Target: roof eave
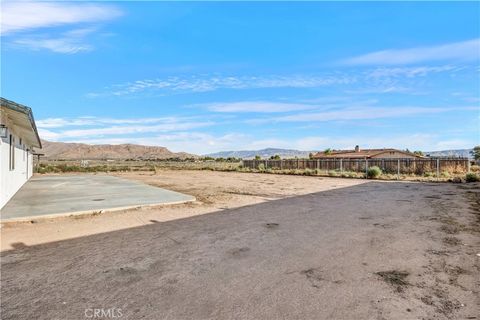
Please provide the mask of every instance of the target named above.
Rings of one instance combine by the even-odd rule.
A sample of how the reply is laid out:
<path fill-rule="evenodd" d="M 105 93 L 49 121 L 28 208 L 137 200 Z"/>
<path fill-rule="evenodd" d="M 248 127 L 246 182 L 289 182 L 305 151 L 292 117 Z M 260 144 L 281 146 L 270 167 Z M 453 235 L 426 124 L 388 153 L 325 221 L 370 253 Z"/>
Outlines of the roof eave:
<path fill-rule="evenodd" d="M 0 97 L 1 105 L 2 105 L 14 111 L 26 114 L 30 122 L 30 124 L 35 134 L 37 141 L 37 145 L 33 145 L 33 147 L 42 148 L 41 140 L 39 136 L 37 127 L 36 126 L 32 110 L 31 108 L 24 105 L 19 104 L 10 100 Z"/>

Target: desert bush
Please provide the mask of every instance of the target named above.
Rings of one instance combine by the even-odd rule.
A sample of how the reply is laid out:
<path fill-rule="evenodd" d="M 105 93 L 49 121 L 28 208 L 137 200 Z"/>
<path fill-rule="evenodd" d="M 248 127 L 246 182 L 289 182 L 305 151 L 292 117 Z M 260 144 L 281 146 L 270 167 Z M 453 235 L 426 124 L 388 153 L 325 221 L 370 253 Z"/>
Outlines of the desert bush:
<path fill-rule="evenodd" d="M 54 172 L 53 169 L 53 167 L 49 166 L 40 166 L 37 168 L 37 172 L 41 174 L 51 173 Z"/>
<path fill-rule="evenodd" d="M 424 172 L 423 176 L 426 177 L 434 177 L 436 174 L 434 172 L 426 171 L 428 172 Z"/>
<path fill-rule="evenodd" d="M 130 168 L 127 166 L 114 166 L 109 168 L 109 171 L 114 172 L 123 172 L 130 171 Z M 156 169 L 155 172 L 157 173 L 159 169 L 160 168 L 154 167 Z"/>
<path fill-rule="evenodd" d="M 450 177 L 450 173 L 447 171 L 442 171 L 441 173 L 441 177 L 445 178 L 449 178 Z"/>
<path fill-rule="evenodd" d="M 480 166 L 478 165 L 472 165 L 470 169 L 472 172 L 480 172 Z"/>
<path fill-rule="evenodd" d="M 61 165 L 57 165 L 57 169 L 61 172 L 77 172 L 82 170 L 84 168 L 80 168 L 79 166 L 74 165 L 60 164 Z"/>
<path fill-rule="evenodd" d="M 471 172 L 469 173 L 467 173 L 465 178 L 466 182 L 479 182 L 480 180 L 480 176 L 475 173 Z"/>
<path fill-rule="evenodd" d="M 265 170 L 265 165 L 262 163 L 258 165 L 258 170 L 262 172 Z"/>
<path fill-rule="evenodd" d="M 304 170 L 304 175 L 310 176 L 315 174 L 315 171 L 311 169 L 308 169 L 308 168 Z"/>
<path fill-rule="evenodd" d="M 340 176 L 338 175 L 340 174 L 336 171 L 332 170 L 328 172 L 328 175 L 334 177 Z"/>
<path fill-rule="evenodd" d="M 367 177 L 371 179 L 377 178 L 378 177 L 382 174 L 382 170 L 377 166 L 373 166 L 367 169 Z"/>
<path fill-rule="evenodd" d="M 460 177 L 454 177 L 453 179 L 449 179 L 450 182 L 457 183 L 463 183 L 463 179 Z"/>

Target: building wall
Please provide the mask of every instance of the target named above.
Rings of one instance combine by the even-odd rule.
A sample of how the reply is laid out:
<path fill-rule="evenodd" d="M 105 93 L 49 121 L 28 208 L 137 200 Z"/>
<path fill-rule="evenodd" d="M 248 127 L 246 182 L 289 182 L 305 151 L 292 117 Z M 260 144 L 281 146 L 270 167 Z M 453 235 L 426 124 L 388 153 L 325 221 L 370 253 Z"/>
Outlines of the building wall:
<path fill-rule="evenodd" d="M 31 151 L 27 151 L 27 149 L 31 150 L 31 146 L 26 146 L 22 138 L 22 145 L 20 142 L 21 137 L 15 133 L 15 127 L 8 123 L 7 124 L 4 118 L 1 123 L 7 125 L 8 129 L 7 138 L 0 138 L 0 210 L 8 201 L 33 174 L 33 156 Z M 15 154 L 14 158 L 15 164 L 15 168 L 10 171 L 10 140 L 9 135 L 11 134 L 15 141 L 15 146 L 14 150 Z"/>

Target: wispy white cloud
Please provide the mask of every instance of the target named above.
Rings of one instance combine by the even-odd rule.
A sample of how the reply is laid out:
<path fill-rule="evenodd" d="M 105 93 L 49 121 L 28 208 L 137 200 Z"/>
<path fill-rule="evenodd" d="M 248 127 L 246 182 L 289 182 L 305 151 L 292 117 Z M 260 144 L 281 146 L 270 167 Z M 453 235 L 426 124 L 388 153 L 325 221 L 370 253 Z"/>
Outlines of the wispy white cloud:
<path fill-rule="evenodd" d="M 66 130 L 59 132 L 59 135 L 66 138 L 83 137 L 93 137 L 113 135 L 122 135 L 141 134 L 159 132 L 165 132 L 183 130 L 187 130 L 202 127 L 209 126 L 213 124 L 212 122 L 187 122 L 185 123 L 159 124 L 146 126 L 144 125 L 114 126 L 103 128 L 80 129 L 74 130 Z"/>
<path fill-rule="evenodd" d="M 72 118 L 49 118 L 43 119 L 36 121 L 37 127 L 42 128 L 56 128 L 78 126 L 94 126 L 128 124 L 145 124 L 156 123 L 173 124 L 175 123 L 196 120 L 196 118 L 192 117 L 163 117 L 141 118 L 103 118 L 88 116 Z"/>
<path fill-rule="evenodd" d="M 45 140 L 54 141 L 60 141 L 61 136 L 56 132 L 54 132 L 50 130 L 42 128 L 38 128 L 38 132 L 41 139 Z"/>
<path fill-rule="evenodd" d="M 58 53 L 72 54 L 81 52 L 85 52 L 93 50 L 93 46 L 87 43 L 86 42 L 86 36 L 96 30 L 93 28 L 85 28 L 83 29 L 78 29 L 69 31 L 53 37 L 49 35 L 40 35 L 24 36 L 11 41 L 15 45 L 33 50 L 39 50 L 46 49 Z"/>
<path fill-rule="evenodd" d="M 460 71 L 464 68 L 451 65 L 442 65 L 440 66 L 427 66 L 405 67 L 381 67 L 371 70 L 366 73 L 366 78 L 371 78 L 375 79 L 382 78 L 392 78 L 405 77 L 410 78 L 419 77 L 424 77 L 428 75 L 434 73 L 435 73 Z"/>
<path fill-rule="evenodd" d="M 155 133 L 164 133 L 188 130 L 211 126 L 216 123 L 206 120 L 202 121 L 191 118 L 177 118 L 173 117 L 161 118 L 121 119 L 107 119 L 91 117 L 75 119 L 51 118 L 37 121 L 40 137 L 47 140 L 60 141 L 75 138 L 79 139 L 88 138 L 98 138 L 118 136 L 132 137 Z"/>
<path fill-rule="evenodd" d="M 85 96 L 92 98 L 104 96 L 127 96 L 153 93 L 163 95 L 210 92 L 222 89 L 238 90 L 245 89 L 298 88 L 315 88 L 326 87 L 345 88 L 352 92 L 366 89 L 361 86 L 370 86 L 366 88 L 374 93 L 412 92 L 405 84 L 418 78 L 425 78 L 432 74 L 449 73 L 453 74 L 466 68 L 452 65 L 442 65 L 438 66 L 392 67 L 383 67 L 366 70 L 353 70 L 313 75 L 265 75 L 259 76 L 211 75 L 205 74 L 186 76 L 176 76 L 154 79 L 147 79 L 121 84 L 116 84 L 106 88 L 102 91 L 89 93 Z"/>
<path fill-rule="evenodd" d="M 220 103 L 205 104 L 204 106 L 210 111 L 225 113 L 277 113 L 306 110 L 313 109 L 316 107 L 314 105 L 291 103 L 272 102 L 264 101 L 244 101 L 240 102 Z"/>
<path fill-rule="evenodd" d="M 56 53 L 69 54 L 92 51 L 95 47 L 87 41 L 99 28 L 98 23 L 118 17 L 122 14 L 117 8 L 110 5 L 90 4 L 82 4 L 43 2 L 17 1 L 19 2 L 6 2 L 2 7 L 1 33 L 4 43 L 14 48 L 22 48 L 32 50 L 48 50 Z M 65 32 L 65 27 L 71 28 Z"/>
<path fill-rule="evenodd" d="M 394 84 L 388 84 L 384 85 L 379 85 L 349 90 L 345 90 L 345 93 L 352 94 L 381 94 L 402 93 L 411 93 L 420 94 L 417 92 L 419 91 L 412 88 L 398 85 Z"/>
<path fill-rule="evenodd" d="M 48 2 L 13 1 L 2 3 L 1 33 L 4 35 L 16 32 L 25 31 L 42 28 L 83 23 L 89 23 L 109 20 L 117 17 L 121 15 L 121 11 L 115 7 L 110 5 L 96 4 L 87 4 L 59 2 Z"/>
<path fill-rule="evenodd" d="M 392 49 L 373 52 L 363 55 L 346 59 L 342 61 L 343 64 L 350 65 L 402 65 L 419 63 L 443 61 L 454 61 L 459 62 L 472 61 L 476 61 L 480 60 L 480 39 L 472 39 L 472 40 L 450 43 L 434 46 L 426 46 L 403 49 Z"/>
<path fill-rule="evenodd" d="M 408 106 L 393 106 L 389 107 L 375 106 L 370 106 L 355 106 L 343 108 L 339 108 L 315 112 L 303 112 L 297 114 L 266 118 L 251 119 L 246 122 L 256 124 L 274 122 L 316 122 L 339 121 L 361 120 L 395 118 L 409 117 L 411 116 L 433 114 L 464 110 L 478 110 L 478 107 L 430 107 Z"/>
<path fill-rule="evenodd" d="M 56 39 L 23 39 L 15 41 L 16 44 L 29 49 L 36 50 L 47 49 L 53 52 L 59 53 L 72 54 L 82 52 L 87 52 L 92 50 L 93 48 L 91 45 L 73 42 L 68 39 L 64 38 L 60 38 Z"/>
<path fill-rule="evenodd" d="M 428 151 L 456 149 L 466 149 L 473 148 L 479 142 L 464 140 L 466 139 L 447 139 L 445 140 L 441 140 L 433 142 L 428 146 L 432 149 L 427 149 L 429 150 Z"/>
<path fill-rule="evenodd" d="M 474 94 L 466 92 L 455 92 L 451 93 L 451 96 L 458 98 L 468 103 L 480 103 L 480 90 L 479 92 L 475 92 Z"/>
<path fill-rule="evenodd" d="M 64 118 L 46 118 L 48 119 L 43 119 L 35 121 L 38 128 L 57 128 L 71 126 L 86 126 L 91 125 L 96 122 L 94 122 L 89 118 L 66 119 Z"/>
<path fill-rule="evenodd" d="M 367 70 L 363 72 L 362 81 L 355 87 L 346 89 L 345 92 L 351 94 L 392 94 L 399 93 L 415 95 L 423 95 L 427 93 L 423 88 L 426 79 L 430 79 L 437 74 L 443 74 L 440 76 L 452 76 L 461 71 L 468 69 L 464 66 L 444 65 L 439 66 L 391 67 L 380 67 Z"/>
<path fill-rule="evenodd" d="M 354 100 L 350 99 L 329 99 L 325 98 L 313 99 L 300 103 L 292 103 L 273 101 L 243 101 L 219 103 L 210 103 L 194 105 L 190 107 L 204 108 L 209 111 L 223 113 L 288 113 L 300 111 L 304 111 L 325 110 L 335 108 L 345 108 L 350 106 L 353 104 L 367 106 L 376 104 L 379 100 L 373 99 Z"/>
<path fill-rule="evenodd" d="M 278 137 L 274 132 L 263 134 L 259 138 L 246 132 L 209 133 L 208 131 L 218 132 L 218 122 L 212 121 L 216 116 L 210 115 L 206 117 L 178 117 L 140 118 L 109 118 L 89 117 L 67 118 L 50 118 L 38 120 L 37 124 L 41 138 L 54 141 L 114 144 L 129 143 L 164 146 L 174 151 L 183 151 L 201 154 L 225 150 L 259 149 L 268 147 L 291 148 L 305 150 L 319 150 L 329 147 L 341 148 L 353 146 L 361 141 L 366 141 L 364 147 L 384 147 L 419 148 L 424 145 L 424 150 L 440 149 L 449 146 L 463 146 L 473 142 L 451 136 L 446 139 L 424 135 L 417 135 L 413 141 L 403 138 L 380 136 L 359 137 L 327 136 L 308 136 L 294 139 Z M 280 103 L 277 107 L 287 114 L 274 117 L 256 118 L 242 121 L 252 124 L 257 124 L 273 122 L 304 123 L 311 124 L 336 121 L 356 123 L 361 120 L 387 119 L 385 118 L 399 119 L 412 116 L 428 115 L 456 111 L 478 111 L 478 107 L 430 107 L 408 106 L 386 107 L 377 105 L 379 101 L 373 100 L 360 101 L 357 105 L 348 100 L 339 98 L 338 100 L 321 99 L 309 104 L 292 104 Z M 238 112 L 235 103 L 233 108 L 222 109 L 222 112 Z M 276 108 L 275 102 L 268 102 L 268 108 Z M 263 113 L 260 107 L 258 113 Z"/>
<path fill-rule="evenodd" d="M 220 89 L 244 89 L 267 88 L 310 88 L 326 86 L 337 84 L 348 84 L 356 81 L 355 77 L 337 74 L 332 75 L 318 76 L 299 75 L 281 76 L 274 75 L 268 76 L 232 76 L 210 75 L 204 75 L 184 77 L 169 77 L 162 79 L 151 79 L 139 80 L 134 82 L 116 85 L 106 89 L 106 92 L 97 92 L 87 94 L 88 97 L 95 97 L 105 95 L 109 95 L 120 96 L 136 94 L 147 91 L 166 92 L 174 93 L 203 92 L 214 91 Z"/>

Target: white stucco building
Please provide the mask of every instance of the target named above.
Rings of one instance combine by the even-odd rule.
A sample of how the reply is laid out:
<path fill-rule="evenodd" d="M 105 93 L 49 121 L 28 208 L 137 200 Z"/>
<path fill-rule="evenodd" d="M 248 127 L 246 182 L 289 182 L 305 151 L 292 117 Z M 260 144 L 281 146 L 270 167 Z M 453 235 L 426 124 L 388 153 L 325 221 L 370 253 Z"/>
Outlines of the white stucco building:
<path fill-rule="evenodd" d="M 0 97 L 0 197 L 0 210 L 9 200 L 33 174 L 33 147 L 41 148 L 41 143 L 32 112 L 30 108 L 16 103 Z"/>

